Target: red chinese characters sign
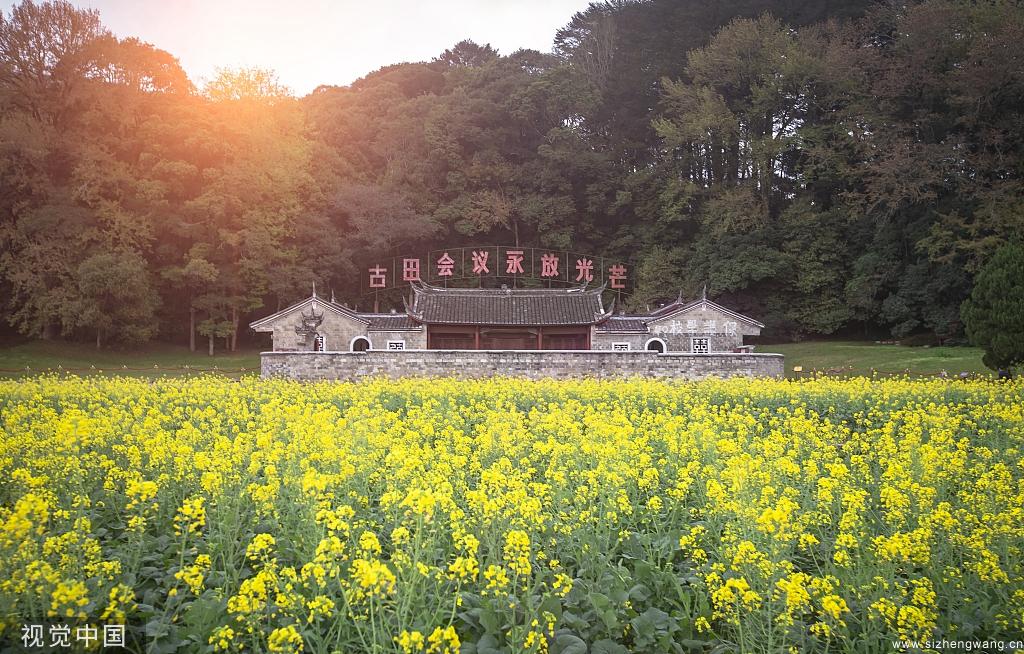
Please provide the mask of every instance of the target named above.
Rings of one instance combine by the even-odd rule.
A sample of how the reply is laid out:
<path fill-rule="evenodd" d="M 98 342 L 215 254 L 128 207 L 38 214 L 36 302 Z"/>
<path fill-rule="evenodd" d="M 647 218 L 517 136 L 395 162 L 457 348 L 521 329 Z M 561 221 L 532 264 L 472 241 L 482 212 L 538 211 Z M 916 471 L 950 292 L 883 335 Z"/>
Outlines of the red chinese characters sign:
<path fill-rule="evenodd" d="M 585 258 L 579 258 L 576 263 L 576 269 L 577 273 L 575 281 L 581 281 L 590 282 L 594 280 L 593 269 L 593 260 Z"/>
<path fill-rule="evenodd" d="M 506 253 L 507 258 L 506 273 L 514 275 L 517 274 L 522 274 L 525 272 L 522 265 L 524 254 L 524 250 L 507 250 Z"/>
<path fill-rule="evenodd" d="M 631 266 L 621 261 L 572 251 L 508 246 L 488 246 L 484 247 L 460 247 L 431 251 L 422 256 L 404 256 L 394 258 L 389 264 L 374 262 L 365 268 L 366 288 L 372 291 L 401 287 L 415 281 L 422 281 L 434 284 L 445 284 L 459 280 L 478 280 L 478 284 L 489 286 L 503 283 L 518 284 L 515 280 L 527 278 L 545 282 L 547 287 L 556 282 L 566 285 L 591 284 L 606 284 L 609 290 L 623 292 L 629 288 Z M 495 278 L 495 282 L 483 283 L 485 277 Z"/>
<path fill-rule="evenodd" d="M 546 253 L 541 256 L 541 269 L 540 276 L 543 278 L 558 278 L 558 266 L 559 258 L 556 254 Z"/>
<path fill-rule="evenodd" d="M 375 265 L 369 269 L 369 288 L 387 288 L 386 277 L 386 269 L 379 265 Z"/>
<path fill-rule="evenodd" d="M 608 280 L 610 288 L 615 289 L 625 289 L 626 267 L 620 264 L 609 266 Z"/>
<path fill-rule="evenodd" d="M 472 274 L 486 274 L 490 271 L 487 266 L 489 252 L 485 250 L 472 252 L 473 266 Z"/>
<path fill-rule="evenodd" d="M 447 251 L 436 261 L 437 269 L 437 275 L 440 277 L 452 277 L 455 263 Z"/>
<path fill-rule="evenodd" d="M 403 258 L 403 273 L 402 280 L 408 282 L 420 280 L 420 259 L 416 258 Z"/>

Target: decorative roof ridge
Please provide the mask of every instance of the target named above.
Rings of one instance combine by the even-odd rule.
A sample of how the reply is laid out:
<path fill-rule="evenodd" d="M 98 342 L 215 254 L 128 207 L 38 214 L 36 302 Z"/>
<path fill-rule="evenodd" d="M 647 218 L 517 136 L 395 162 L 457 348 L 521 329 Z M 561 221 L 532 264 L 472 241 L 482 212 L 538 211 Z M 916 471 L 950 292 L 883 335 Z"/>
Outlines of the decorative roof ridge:
<path fill-rule="evenodd" d="M 487 295 L 507 295 L 511 294 L 524 295 L 534 294 L 547 295 L 566 295 L 578 293 L 588 295 L 600 294 L 606 289 L 607 283 L 591 288 L 584 284 L 567 287 L 551 288 L 541 287 L 519 288 L 504 287 L 498 288 L 448 287 L 435 286 L 422 281 L 418 280 L 409 283 L 415 291 L 421 293 Z"/>
<path fill-rule="evenodd" d="M 414 310 L 415 301 L 412 297 L 408 298 L 403 295 L 402 301 L 407 316 L 411 319 L 422 324 L 422 313 Z"/>
<path fill-rule="evenodd" d="M 645 321 L 652 317 L 647 314 L 618 314 L 609 316 L 609 320 L 636 320 Z"/>
<path fill-rule="evenodd" d="M 602 313 L 595 313 L 595 324 L 601 324 L 607 321 L 611 317 L 613 316 L 617 298 L 613 298 L 612 301 L 607 310 L 604 309 L 603 304 L 603 300 L 599 303 Z"/>

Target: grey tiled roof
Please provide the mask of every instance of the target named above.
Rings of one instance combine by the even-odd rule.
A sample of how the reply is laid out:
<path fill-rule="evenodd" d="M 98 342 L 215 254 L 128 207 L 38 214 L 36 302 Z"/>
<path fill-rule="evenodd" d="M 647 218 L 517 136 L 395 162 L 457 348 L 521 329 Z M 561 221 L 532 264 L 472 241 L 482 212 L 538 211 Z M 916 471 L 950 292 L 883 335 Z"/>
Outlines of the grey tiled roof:
<path fill-rule="evenodd" d="M 649 331 L 646 322 L 639 316 L 613 316 L 603 323 L 597 325 L 597 331 L 602 332 L 632 332 L 645 333 Z"/>
<path fill-rule="evenodd" d="M 651 317 L 656 317 L 667 314 L 686 305 L 680 300 L 676 300 L 649 312 Z"/>
<path fill-rule="evenodd" d="M 359 316 L 369 321 L 368 330 L 373 331 L 391 331 L 414 330 L 420 329 L 421 326 L 404 313 L 400 314 L 371 314 L 363 313 Z"/>
<path fill-rule="evenodd" d="M 417 321 L 432 324 L 503 325 L 590 325 L 601 321 L 608 317 L 600 297 L 604 287 L 556 289 L 469 289 L 441 288 L 423 284 L 414 284 L 412 302 L 408 309 L 409 315 Z"/>

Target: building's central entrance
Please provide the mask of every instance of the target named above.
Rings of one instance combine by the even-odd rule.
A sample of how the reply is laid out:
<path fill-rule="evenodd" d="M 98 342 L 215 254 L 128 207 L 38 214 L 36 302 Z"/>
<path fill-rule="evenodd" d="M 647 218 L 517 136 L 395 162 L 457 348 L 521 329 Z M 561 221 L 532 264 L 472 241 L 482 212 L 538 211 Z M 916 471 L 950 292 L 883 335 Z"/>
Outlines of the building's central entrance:
<path fill-rule="evenodd" d="M 427 349 L 521 350 L 585 350 L 590 348 L 590 327 L 552 327 L 548 326 L 528 327 L 513 327 L 437 325 L 428 325 Z"/>

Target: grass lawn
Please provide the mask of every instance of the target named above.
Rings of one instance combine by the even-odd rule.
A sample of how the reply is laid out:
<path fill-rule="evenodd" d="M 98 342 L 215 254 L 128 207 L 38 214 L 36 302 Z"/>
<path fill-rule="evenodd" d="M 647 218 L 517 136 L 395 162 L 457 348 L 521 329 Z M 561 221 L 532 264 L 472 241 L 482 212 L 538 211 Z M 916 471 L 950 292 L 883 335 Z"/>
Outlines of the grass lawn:
<path fill-rule="evenodd" d="M 870 375 L 873 370 L 884 374 L 908 372 L 919 375 L 933 375 L 945 370 L 952 377 L 962 372 L 988 374 L 992 373 L 982 362 L 983 351 L 979 348 L 958 346 L 930 347 L 911 347 L 892 344 L 879 344 L 868 341 L 809 341 L 799 343 L 757 346 L 757 352 L 777 352 L 786 355 L 786 374 L 794 377 L 793 366 L 802 366 L 805 374 L 813 370 L 854 375 Z"/>
<path fill-rule="evenodd" d="M 0 348 L 0 377 L 26 374 L 25 367 L 29 368 L 29 374 L 64 369 L 80 374 L 122 374 L 134 376 L 148 376 L 217 370 L 234 376 L 259 371 L 259 350 L 252 349 L 231 353 L 219 353 L 210 358 L 204 351 L 192 353 L 185 346 L 154 344 L 135 350 L 106 349 L 97 350 L 87 344 L 35 341 Z M 977 347 L 913 347 L 852 341 L 809 341 L 800 343 L 775 345 L 758 345 L 757 352 L 782 352 L 786 357 L 786 373 L 793 377 L 793 366 L 802 366 L 805 374 L 813 370 L 852 375 L 870 375 L 873 370 L 883 374 L 904 373 L 934 375 L 945 369 L 952 377 L 962 372 L 987 374 L 991 372 L 981 363 L 982 351 Z"/>
<path fill-rule="evenodd" d="M 148 376 L 186 373 L 185 366 L 192 370 L 214 372 L 214 367 L 233 376 L 259 370 L 259 350 L 249 349 L 232 353 L 218 353 L 211 357 L 204 350 L 191 353 L 186 346 L 163 344 L 151 344 L 138 349 L 97 349 L 85 344 L 54 341 L 33 341 L 16 345 L 0 348 L 0 376 L 6 377 L 26 374 L 26 366 L 29 374 L 64 369 L 80 374 L 121 374 L 133 376 Z"/>

